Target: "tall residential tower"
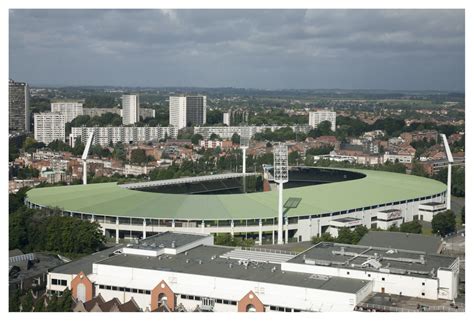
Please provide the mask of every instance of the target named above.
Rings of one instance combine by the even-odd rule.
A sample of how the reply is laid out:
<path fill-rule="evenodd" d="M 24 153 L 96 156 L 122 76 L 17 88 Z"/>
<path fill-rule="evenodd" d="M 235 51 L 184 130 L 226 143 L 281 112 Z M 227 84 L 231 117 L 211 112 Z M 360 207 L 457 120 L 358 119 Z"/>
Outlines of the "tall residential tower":
<path fill-rule="evenodd" d="M 206 123 L 206 115 L 207 101 L 206 96 L 171 96 L 169 99 L 169 121 L 170 125 L 178 128 L 179 129 L 189 126 L 198 126 L 202 125 Z"/>
<path fill-rule="evenodd" d="M 21 82 L 16 82 L 10 79 L 9 84 L 9 131 L 26 132 L 30 132 L 30 96 L 28 84 Z"/>
<path fill-rule="evenodd" d="M 140 113 L 139 100 L 139 96 L 137 95 L 123 95 L 122 98 L 122 121 L 123 125 L 129 125 L 134 124 L 140 120 L 139 117 Z"/>

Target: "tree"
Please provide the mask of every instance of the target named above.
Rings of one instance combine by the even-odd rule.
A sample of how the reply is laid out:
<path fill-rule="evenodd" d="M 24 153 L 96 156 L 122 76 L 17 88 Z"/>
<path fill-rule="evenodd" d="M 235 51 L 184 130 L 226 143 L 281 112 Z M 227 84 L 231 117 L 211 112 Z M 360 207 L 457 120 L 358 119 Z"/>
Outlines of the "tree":
<path fill-rule="evenodd" d="M 20 303 L 21 305 L 20 298 L 20 290 L 18 289 L 12 293 L 10 293 L 9 298 L 9 311 L 12 312 L 19 312 L 20 310 Z"/>
<path fill-rule="evenodd" d="M 195 134 L 191 137 L 191 141 L 193 145 L 198 145 L 200 140 L 203 140 L 203 136 L 200 134 Z"/>
<path fill-rule="evenodd" d="M 349 227 L 343 227 L 339 229 L 338 232 L 337 242 L 347 244 L 352 244 L 353 240 L 353 234 Z"/>
<path fill-rule="evenodd" d="M 28 216 L 31 215 L 31 211 L 25 207 L 23 207 L 14 212 L 9 215 L 9 250 L 17 249 L 21 249 L 25 248 L 28 244 L 28 233 L 27 228 Z"/>
<path fill-rule="evenodd" d="M 122 142 L 117 142 L 114 147 L 114 150 L 112 154 L 112 157 L 117 160 L 125 161 L 126 159 L 126 155 L 124 146 Z"/>
<path fill-rule="evenodd" d="M 406 222 L 401 224 L 399 229 L 400 231 L 401 232 L 406 233 L 421 234 L 422 232 L 422 226 L 420 222 L 418 221 L 412 221 L 410 222 Z"/>
<path fill-rule="evenodd" d="M 214 133 L 212 133 L 209 138 L 209 140 L 221 140 L 220 136 Z"/>
<path fill-rule="evenodd" d="M 368 229 L 367 227 L 363 225 L 359 225 L 354 229 L 353 234 L 352 240 L 352 244 L 358 244 L 359 242 L 365 234 L 367 234 L 369 230 Z"/>
<path fill-rule="evenodd" d="M 317 127 L 318 131 L 319 129 L 320 136 L 325 136 L 334 135 L 334 133 L 331 129 L 332 124 L 331 123 L 330 121 L 324 121 L 320 123 L 319 123 Z"/>
<path fill-rule="evenodd" d="M 231 138 L 232 143 L 235 145 L 239 145 L 240 143 L 240 135 L 239 135 L 236 133 L 234 133 Z"/>
<path fill-rule="evenodd" d="M 59 303 L 58 296 L 56 295 L 52 295 L 49 300 L 47 308 L 47 312 L 57 312 L 61 311 L 57 308 L 60 308 Z"/>
<path fill-rule="evenodd" d="M 31 137 L 27 137 L 24 142 L 22 148 L 28 153 L 32 153 L 36 151 L 38 149 L 42 148 L 46 146 L 44 143 L 38 142 L 34 139 Z"/>
<path fill-rule="evenodd" d="M 311 240 L 313 244 L 316 244 L 322 242 L 335 242 L 335 239 L 328 233 L 322 233 L 321 236 L 313 236 Z"/>
<path fill-rule="evenodd" d="M 289 165 L 297 165 L 297 164 L 300 159 L 300 155 L 298 151 L 293 151 L 289 153 L 288 157 L 288 161 Z"/>
<path fill-rule="evenodd" d="M 135 149 L 131 151 L 131 155 L 130 159 L 131 163 L 136 164 L 141 164 L 139 165 L 146 163 L 147 159 L 146 155 L 145 150 L 141 149 Z"/>
<path fill-rule="evenodd" d="M 34 306 L 34 312 L 45 312 L 44 298 L 41 295 L 35 303 Z"/>
<path fill-rule="evenodd" d="M 33 297 L 31 291 L 28 291 L 26 295 L 21 299 L 22 312 L 30 312 L 33 308 Z"/>
<path fill-rule="evenodd" d="M 67 287 L 63 292 L 63 293 L 59 302 L 58 311 L 65 312 L 70 312 L 72 311 L 72 307 L 73 301 L 71 292 Z"/>
<path fill-rule="evenodd" d="M 432 232 L 438 234 L 442 236 L 445 236 L 451 233 L 456 231 L 456 220 L 454 212 L 450 210 L 449 210 L 442 212 L 435 215 L 434 216 L 431 223 L 432 223 Z"/>

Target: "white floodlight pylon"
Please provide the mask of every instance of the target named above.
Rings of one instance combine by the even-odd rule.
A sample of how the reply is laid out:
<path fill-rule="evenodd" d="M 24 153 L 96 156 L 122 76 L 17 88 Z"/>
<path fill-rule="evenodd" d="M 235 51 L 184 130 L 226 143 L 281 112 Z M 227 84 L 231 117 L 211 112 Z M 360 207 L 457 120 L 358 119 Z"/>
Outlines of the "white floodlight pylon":
<path fill-rule="evenodd" d="M 286 144 L 280 143 L 274 147 L 274 181 L 278 183 L 278 189 L 279 193 L 278 200 L 278 231 L 277 244 L 283 244 L 283 184 L 288 182 L 288 148 Z"/>
<path fill-rule="evenodd" d="M 93 139 L 94 133 L 94 131 L 92 131 L 92 132 L 89 136 L 84 150 L 81 158 L 83 162 L 83 184 L 86 185 L 87 185 L 87 158 L 91 144 Z"/>
<path fill-rule="evenodd" d="M 448 167 L 447 188 L 447 195 L 446 200 L 447 210 L 451 210 L 451 189 L 452 169 L 452 165 L 454 162 L 450 148 L 445 134 L 440 134 L 441 138 L 442 137 L 446 155 L 448 160 Z"/>
<path fill-rule="evenodd" d="M 243 188 L 244 194 L 246 191 L 246 176 L 245 178 L 246 170 L 246 151 L 249 146 L 250 138 L 251 136 L 249 127 L 244 127 L 241 129 L 240 142 L 240 147 L 242 151 L 242 163 L 243 183 Z"/>

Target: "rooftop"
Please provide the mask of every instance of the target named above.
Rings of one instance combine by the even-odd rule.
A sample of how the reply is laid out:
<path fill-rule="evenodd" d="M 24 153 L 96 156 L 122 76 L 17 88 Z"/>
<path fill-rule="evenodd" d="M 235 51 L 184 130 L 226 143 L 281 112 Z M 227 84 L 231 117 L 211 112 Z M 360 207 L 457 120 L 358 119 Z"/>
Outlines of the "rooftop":
<path fill-rule="evenodd" d="M 449 268 L 458 259 L 454 257 L 436 255 L 418 251 L 411 251 L 392 248 L 321 242 L 287 262 L 292 263 L 307 264 L 325 266 L 337 266 L 349 269 L 364 270 L 381 271 L 392 274 L 404 274 L 422 277 L 435 277 L 439 268 Z"/>
<path fill-rule="evenodd" d="M 247 194 L 194 195 L 184 194 L 167 194 L 139 191 L 122 188 L 114 183 L 63 186 L 31 189 L 26 195 L 31 202 L 44 206 L 58 207 L 68 211 L 123 217 L 200 220 L 273 218 L 277 217 L 277 191 L 251 193 Z M 359 179 L 286 189 L 284 193 L 285 201 L 290 198 L 302 198 L 296 208 L 287 209 L 287 217 L 322 214 L 424 197 L 444 192 L 447 186 L 441 182 L 417 176 L 380 171 L 353 169 L 349 170 L 367 175 Z"/>
<path fill-rule="evenodd" d="M 201 245 L 186 252 L 175 255 L 162 255 L 158 257 L 149 257 L 134 255 L 115 255 L 98 263 L 98 264 L 151 270 L 172 271 L 178 273 L 184 273 L 223 278 L 227 278 L 270 283 L 348 293 L 356 293 L 366 285 L 369 281 L 349 279 L 337 277 L 331 277 L 294 272 L 282 271 L 279 264 L 256 262 L 252 261 L 247 265 L 240 260 L 223 258 L 219 257 L 235 249 L 234 248 L 215 246 L 205 246 Z M 155 285 L 150 284 L 150 289 Z"/>
<path fill-rule="evenodd" d="M 143 240 L 137 241 L 139 243 L 133 244 L 127 247 L 142 249 L 156 250 L 158 248 L 178 248 L 180 247 L 208 237 L 210 236 L 206 234 L 175 233 L 171 232 L 166 232 L 158 234 L 149 237 Z"/>
<path fill-rule="evenodd" d="M 83 271 L 86 275 L 92 273 L 92 264 L 103 259 L 107 258 L 111 255 L 113 255 L 113 252 L 124 247 L 124 245 L 117 245 L 112 247 L 111 247 L 101 251 L 93 253 L 84 257 L 56 267 L 50 270 L 53 273 L 76 274 Z"/>
<path fill-rule="evenodd" d="M 360 240 L 359 245 L 391 248 L 395 248 L 404 250 L 421 251 L 427 253 L 438 253 L 441 245 L 441 238 L 437 236 L 431 236 L 419 234 L 397 232 L 379 231 L 370 231 Z"/>

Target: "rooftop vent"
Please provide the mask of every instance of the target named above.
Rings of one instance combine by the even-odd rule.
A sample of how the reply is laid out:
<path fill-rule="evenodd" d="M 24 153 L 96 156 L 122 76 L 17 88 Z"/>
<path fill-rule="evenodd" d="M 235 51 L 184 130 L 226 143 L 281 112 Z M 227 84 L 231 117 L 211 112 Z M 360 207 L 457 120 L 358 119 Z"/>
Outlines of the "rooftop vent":
<path fill-rule="evenodd" d="M 158 256 L 158 260 L 161 260 L 163 258 L 160 256 Z"/>
<path fill-rule="evenodd" d="M 188 254 L 187 250 L 186 252 L 185 250 L 184 255 L 187 256 Z"/>
<path fill-rule="evenodd" d="M 151 243 L 150 246 L 152 247 L 156 247 L 156 243 Z"/>
<path fill-rule="evenodd" d="M 202 264 L 202 260 L 198 260 L 198 264 L 202 265 L 200 264 Z"/>
<path fill-rule="evenodd" d="M 232 263 L 229 263 L 229 268 L 232 268 Z"/>
<path fill-rule="evenodd" d="M 276 267 L 272 267 L 271 272 L 275 272 L 276 271 Z"/>
<path fill-rule="evenodd" d="M 147 242 L 143 242 L 142 245 L 144 246 L 148 246 Z"/>
<path fill-rule="evenodd" d="M 191 261 L 188 259 L 186 259 L 186 263 L 189 263 Z"/>
<path fill-rule="evenodd" d="M 164 244 L 160 244 L 159 247 L 160 248 L 164 248 Z"/>
<path fill-rule="evenodd" d="M 176 246 L 176 242 L 173 240 L 171 243 L 171 248 L 175 248 Z"/>
<path fill-rule="evenodd" d="M 216 255 L 213 255 L 211 258 L 211 260 L 215 260 L 216 259 Z"/>

